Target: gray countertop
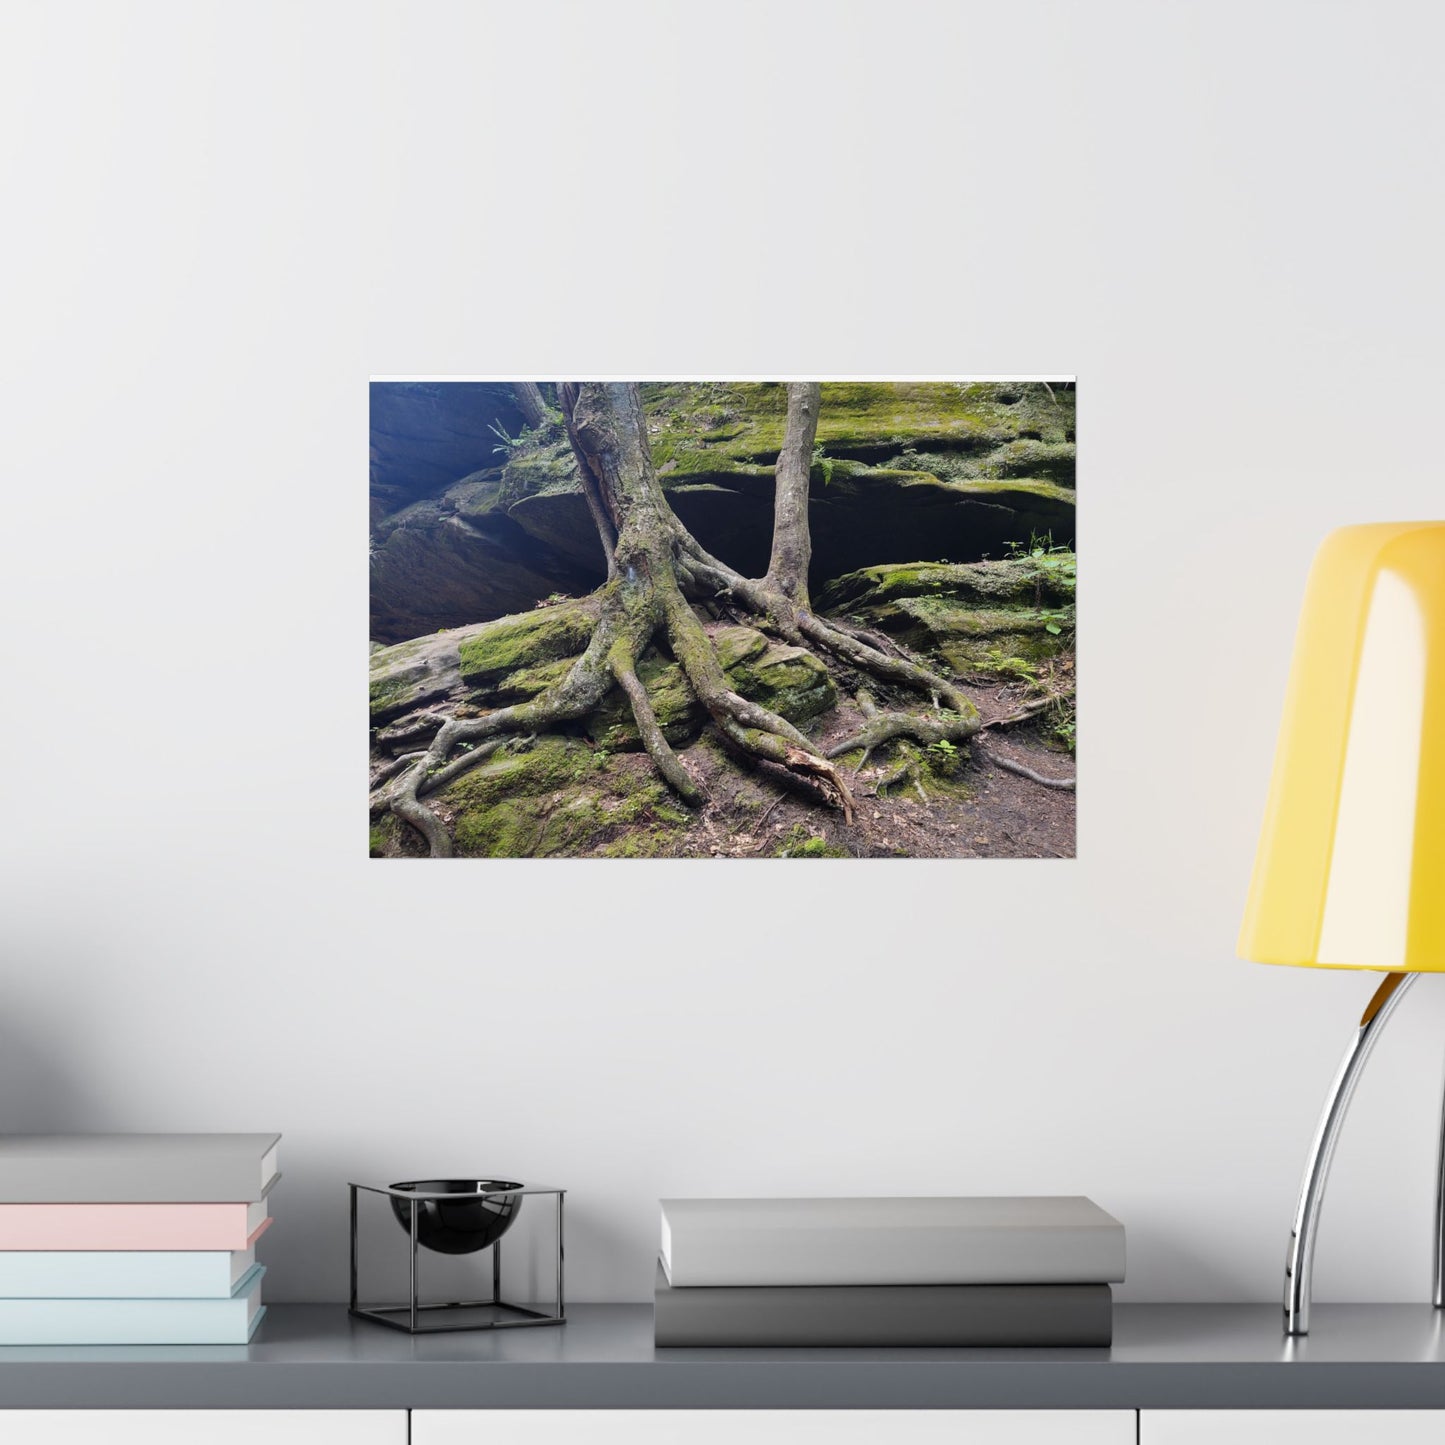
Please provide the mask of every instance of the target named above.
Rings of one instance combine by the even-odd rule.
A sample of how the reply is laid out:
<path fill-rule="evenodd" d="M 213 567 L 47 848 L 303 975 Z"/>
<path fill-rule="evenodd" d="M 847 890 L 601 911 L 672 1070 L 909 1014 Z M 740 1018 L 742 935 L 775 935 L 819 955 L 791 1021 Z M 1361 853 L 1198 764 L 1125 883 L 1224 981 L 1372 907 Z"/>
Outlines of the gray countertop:
<path fill-rule="evenodd" d="M 1316 1305 L 1311 1336 L 1291 1343 L 1283 1339 L 1279 1308 L 1266 1305 L 1117 1305 L 1114 1348 L 1107 1350 L 814 1350 L 654 1350 L 650 1305 L 576 1305 L 566 1326 L 415 1338 L 349 1318 L 341 1305 L 273 1305 L 250 1347 L 0 1347 L 0 1407 L 447 1408 L 1434 1408 L 1445 1409 L 1445 1314 L 1423 1305 Z"/>

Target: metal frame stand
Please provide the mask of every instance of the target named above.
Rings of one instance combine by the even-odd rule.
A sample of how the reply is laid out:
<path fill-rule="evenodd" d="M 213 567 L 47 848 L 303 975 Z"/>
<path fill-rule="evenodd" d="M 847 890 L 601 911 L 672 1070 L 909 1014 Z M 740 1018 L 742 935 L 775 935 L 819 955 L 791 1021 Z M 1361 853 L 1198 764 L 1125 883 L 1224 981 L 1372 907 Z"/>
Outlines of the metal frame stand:
<path fill-rule="evenodd" d="M 1308 1334 L 1312 1288 L 1313 1259 L 1320 1212 L 1328 1176 L 1340 1130 L 1364 1066 L 1390 1016 L 1418 977 L 1417 973 L 1388 973 L 1373 995 L 1346 1050 L 1320 1117 L 1304 1172 L 1287 1255 L 1284 1300 L 1285 1332 L 1292 1337 Z M 1433 1302 L 1436 1308 L 1445 1307 L 1445 1109 L 1443 1109 L 1436 1195 Z"/>
<path fill-rule="evenodd" d="M 503 1190 L 428 1194 L 352 1182 L 348 1186 L 350 1193 L 350 1256 L 349 1315 L 412 1334 L 529 1327 L 565 1324 L 564 1269 L 564 1189 L 529 1184 Z M 432 1305 L 421 1304 L 419 1282 L 418 1202 L 423 1200 L 472 1199 L 550 1194 L 556 1197 L 555 1309 L 548 1311 L 508 1303 L 501 1298 L 500 1238 L 487 1247 L 492 1251 L 492 1289 L 490 1299 L 453 1301 Z M 409 1271 L 409 1300 L 401 1305 L 360 1305 L 358 1291 L 360 1264 L 359 1225 L 359 1194 L 363 1192 L 408 1201 Z M 461 1312 L 492 1311 L 493 1318 L 457 1320 Z"/>

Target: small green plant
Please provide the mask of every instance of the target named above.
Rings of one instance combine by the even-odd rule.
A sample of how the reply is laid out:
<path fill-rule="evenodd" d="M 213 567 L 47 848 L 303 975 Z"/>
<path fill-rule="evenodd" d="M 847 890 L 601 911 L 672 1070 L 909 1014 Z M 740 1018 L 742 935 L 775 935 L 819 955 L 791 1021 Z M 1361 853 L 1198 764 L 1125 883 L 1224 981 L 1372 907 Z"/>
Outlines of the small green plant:
<path fill-rule="evenodd" d="M 1035 604 L 1039 609 L 1045 631 L 1056 637 L 1072 630 L 1076 623 L 1073 605 L 1044 607 L 1045 584 L 1052 584 L 1049 590 L 1055 598 L 1061 594 L 1072 596 L 1076 586 L 1076 555 L 1072 547 L 1053 543 L 1051 533 L 1033 533 L 1027 546 L 1014 541 L 1006 542 L 1008 559 L 1029 561 L 1035 569 Z"/>
<path fill-rule="evenodd" d="M 1037 667 L 1028 660 L 995 647 L 984 652 L 982 670 L 986 674 L 1012 679 L 1032 687 L 1038 687 L 1041 683 L 1041 677 Z"/>
<path fill-rule="evenodd" d="M 928 745 L 924 750 L 924 759 L 930 772 L 938 779 L 955 779 L 960 776 L 966 755 L 963 749 L 947 738 L 942 738 Z"/>
<path fill-rule="evenodd" d="M 510 436 L 498 420 L 488 424 L 488 429 L 495 435 L 500 438 L 500 445 L 493 445 L 493 452 L 508 455 L 523 444 L 526 438 L 526 429 L 516 437 Z"/>
<path fill-rule="evenodd" d="M 834 471 L 834 460 L 825 454 L 823 444 L 816 442 L 812 455 L 812 465 L 821 470 L 825 487 L 831 485 Z"/>
<path fill-rule="evenodd" d="M 1027 546 L 1016 542 L 1004 543 L 1010 550 L 1005 554 L 1009 559 L 1031 561 L 1041 575 L 1054 580 L 1071 592 L 1076 582 L 1076 553 L 1070 545 L 1054 544 L 1051 533 L 1033 533 Z"/>

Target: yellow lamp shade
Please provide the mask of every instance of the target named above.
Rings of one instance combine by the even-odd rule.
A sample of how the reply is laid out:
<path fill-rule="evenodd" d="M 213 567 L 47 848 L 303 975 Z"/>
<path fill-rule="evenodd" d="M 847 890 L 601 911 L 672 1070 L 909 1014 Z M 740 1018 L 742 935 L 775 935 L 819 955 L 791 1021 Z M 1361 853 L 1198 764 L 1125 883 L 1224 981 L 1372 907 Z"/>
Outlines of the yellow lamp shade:
<path fill-rule="evenodd" d="M 1357 525 L 1328 536 L 1313 563 L 1298 631 L 1266 810 L 1238 949 L 1241 956 L 1259 962 L 1382 970 L 1445 972 L 1445 522 Z"/>

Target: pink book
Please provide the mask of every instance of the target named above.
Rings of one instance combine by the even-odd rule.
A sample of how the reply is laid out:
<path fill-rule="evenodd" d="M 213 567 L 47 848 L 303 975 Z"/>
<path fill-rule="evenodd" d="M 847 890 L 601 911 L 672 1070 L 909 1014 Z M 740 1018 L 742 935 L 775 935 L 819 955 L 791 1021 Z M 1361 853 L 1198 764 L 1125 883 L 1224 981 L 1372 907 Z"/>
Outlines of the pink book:
<path fill-rule="evenodd" d="M 266 1199 L 250 1203 L 127 1203 L 105 1204 L 61 1203 L 0 1203 L 0 1250 L 66 1250 L 111 1251 L 144 1250 L 181 1251 L 191 1250 L 230 1251 L 247 1250 L 271 1223 Z"/>

